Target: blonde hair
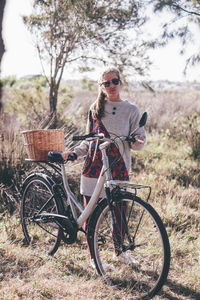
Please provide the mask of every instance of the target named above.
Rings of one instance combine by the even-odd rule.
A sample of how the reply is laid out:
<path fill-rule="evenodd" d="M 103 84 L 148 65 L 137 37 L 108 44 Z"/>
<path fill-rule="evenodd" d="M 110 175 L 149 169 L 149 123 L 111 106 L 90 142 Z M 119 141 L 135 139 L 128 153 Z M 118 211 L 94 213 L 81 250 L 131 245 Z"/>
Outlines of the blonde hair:
<path fill-rule="evenodd" d="M 95 102 L 92 109 L 92 116 L 94 119 L 98 119 L 100 120 L 104 115 L 104 110 L 106 94 L 101 91 L 103 90 L 99 89 L 99 93 Z M 104 76 L 109 73 L 115 73 L 118 79 L 121 81 L 120 77 L 120 73 L 118 69 L 114 67 L 110 67 L 106 69 L 105 69 L 102 73 L 99 80 L 99 84 L 101 84 L 102 81 Z"/>

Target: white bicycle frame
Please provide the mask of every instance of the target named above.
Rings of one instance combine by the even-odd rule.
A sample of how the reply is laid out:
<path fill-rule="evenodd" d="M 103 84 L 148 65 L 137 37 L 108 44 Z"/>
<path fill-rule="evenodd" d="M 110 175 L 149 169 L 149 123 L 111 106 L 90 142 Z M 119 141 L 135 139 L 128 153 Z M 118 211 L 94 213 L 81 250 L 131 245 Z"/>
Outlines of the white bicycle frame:
<path fill-rule="evenodd" d="M 85 208 L 82 207 L 82 206 L 75 197 L 70 188 L 68 182 L 67 176 L 64 165 L 61 166 L 61 172 L 64 186 L 67 196 L 67 200 L 71 208 L 73 216 L 76 221 L 79 228 L 81 228 L 87 219 L 92 213 L 99 199 L 99 197 L 103 188 L 104 187 L 108 187 L 110 188 L 111 186 L 120 185 L 120 181 L 115 181 L 112 179 L 112 175 L 110 170 L 108 158 L 106 153 L 106 149 L 110 144 L 112 141 L 111 139 L 103 138 L 105 142 L 99 145 L 99 147 L 102 152 L 102 156 L 103 166 L 97 182 L 96 186 L 89 202 Z M 132 186 L 131 184 L 124 182 L 123 181 L 123 186 L 128 188 Z M 79 217 L 77 217 L 76 206 L 80 213 L 81 213 Z M 89 138 L 88 141 L 93 139 Z"/>
<path fill-rule="evenodd" d="M 148 187 L 143 185 L 134 184 L 124 181 L 113 180 L 110 168 L 109 163 L 108 157 L 106 153 L 106 148 L 114 141 L 111 139 L 105 138 L 103 134 L 99 134 L 99 137 L 95 138 L 98 143 L 99 138 L 105 142 L 98 146 L 102 153 L 102 160 L 103 164 L 96 186 L 92 195 L 89 202 L 84 209 L 75 197 L 71 190 L 69 186 L 64 164 L 61 165 L 61 172 L 65 191 L 67 196 L 67 200 L 71 208 L 73 216 L 76 221 L 79 228 L 81 228 L 86 220 L 92 213 L 99 199 L 99 197 L 103 188 L 112 188 L 118 185 L 121 189 L 126 190 L 129 188 L 134 189 Z M 126 137 L 119 137 L 114 139 L 122 142 L 122 141 L 126 140 Z M 78 218 L 77 215 L 76 208 L 80 211 L 80 215 Z M 90 141 L 94 140 L 94 136 L 93 138 L 88 138 L 85 140 Z"/>
<path fill-rule="evenodd" d="M 81 228 L 87 219 L 92 213 L 98 201 L 105 182 L 106 180 L 109 181 L 112 179 L 111 173 L 109 167 L 108 158 L 105 151 L 108 146 L 111 142 L 112 141 L 107 141 L 100 145 L 100 147 L 102 154 L 103 166 L 97 182 L 96 186 L 89 202 L 85 209 L 82 206 L 75 197 L 70 188 L 68 182 L 67 175 L 65 169 L 65 167 L 62 163 L 61 168 L 61 172 L 65 191 L 67 195 L 67 201 L 71 208 L 73 216 L 76 221 L 79 228 Z M 81 213 L 79 217 L 77 217 L 76 206 L 80 213 Z"/>

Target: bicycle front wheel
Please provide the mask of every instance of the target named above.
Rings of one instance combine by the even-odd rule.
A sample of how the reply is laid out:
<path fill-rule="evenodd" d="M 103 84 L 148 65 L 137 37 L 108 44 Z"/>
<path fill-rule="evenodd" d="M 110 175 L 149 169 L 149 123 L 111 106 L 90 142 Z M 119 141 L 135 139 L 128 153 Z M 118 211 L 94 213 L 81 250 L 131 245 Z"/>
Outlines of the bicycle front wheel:
<path fill-rule="evenodd" d="M 164 226 L 160 218 L 151 205 L 132 194 L 127 192 L 121 192 L 117 201 L 113 205 L 115 206 L 114 210 L 117 222 L 118 247 L 113 233 L 112 219 L 106 199 L 101 202 L 95 210 L 91 219 L 88 234 L 91 239 L 93 255 L 97 270 L 107 283 L 116 285 L 131 292 L 133 299 L 148 299 L 154 296 L 162 287 L 167 277 L 170 263 L 170 249 L 168 237 Z M 121 244 L 121 252 L 119 252 L 119 239 Z"/>
<path fill-rule="evenodd" d="M 52 190 L 52 185 L 45 178 L 40 175 L 33 175 L 25 181 L 23 188 L 23 196 L 21 206 L 21 217 L 22 227 L 27 244 L 39 249 L 45 248 L 49 255 L 53 255 L 57 250 L 60 244 L 61 238 L 61 232 L 59 226 L 52 221 L 46 220 L 42 218 L 42 214 L 54 213 L 58 214 L 59 210 L 58 203 Z"/>

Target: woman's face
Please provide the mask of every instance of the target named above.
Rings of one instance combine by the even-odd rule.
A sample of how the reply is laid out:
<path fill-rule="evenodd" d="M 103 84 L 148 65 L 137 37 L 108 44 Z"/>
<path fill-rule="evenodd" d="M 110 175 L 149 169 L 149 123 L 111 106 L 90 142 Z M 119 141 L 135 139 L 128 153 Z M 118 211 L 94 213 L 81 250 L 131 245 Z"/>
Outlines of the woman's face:
<path fill-rule="evenodd" d="M 119 95 L 121 87 L 121 82 L 119 78 L 118 77 L 115 72 L 112 72 L 105 74 L 102 79 L 102 81 L 100 84 L 101 89 L 106 95 L 108 99 L 108 100 L 115 101 L 120 101 L 120 97 Z"/>

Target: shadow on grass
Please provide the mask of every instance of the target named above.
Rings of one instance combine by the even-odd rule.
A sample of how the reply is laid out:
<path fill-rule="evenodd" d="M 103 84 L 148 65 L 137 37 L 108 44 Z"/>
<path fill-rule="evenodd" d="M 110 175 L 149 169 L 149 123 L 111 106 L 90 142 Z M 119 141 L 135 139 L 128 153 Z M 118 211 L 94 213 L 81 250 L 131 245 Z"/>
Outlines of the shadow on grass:
<path fill-rule="evenodd" d="M 180 300 L 180 297 L 185 297 L 185 299 L 190 300 L 200 300 L 200 292 L 198 292 L 191 288 L 185 286 L 181 284 L 176 283 L 169 279 L 168 279 L 166 283 L 165 284 L 166 287 L 168 287 L 167 291 L 163 291 L 162 288 L 159 293 L 154 296 L 156 296 L 160 297 L 159 299 Z M 78 266 L 73 265 L 73 266 L 68 265 L 67 269 L 68 269 L 66 273 L 71 275 L 72 274 L 81 277 L 82 277 L 86 280 L 95 279 L 101 278 L 100 277 L 95 271 L 91 272 L 90 268 L 86 270 L 85 268 L 80 267 L 80 265 Z M 130 285 L 126 281 L 118 285 L 119 283 L 118 281 L 116 285 L 114 285 L 116 289 L 117 285 L 119 290 L 124 290 L 124 292 L 126 292 L 126 288 L 129 286 L 130 289 Z M 147 298 L 144 299 L 148 299 L 148 296 Z"/>
<path fill-rule="evenodd" d="M 200 298 L 200 292 L 198 292 L 191 288 L 185 287 L 184 285 L 180 284 L 178 284 L 169 279 L 168 279 L 165 285 L 166 286 L 170 289 L 166 292 L 163 291 L 159 292 L 159 295 L 163 297 L 164 299 L 175 300 L 180 300 L 180 296 L 187 297 L 186 299 L 195 300 L 199 300 Z M 171 294 L 172 292 L 173 296 Z"/>
<path fill-rule="evenodd" d="M 91 269 L 90 267 L 88 268 L 81 266 L 77 264 L 78 265 L 72 264 L 68 264 L 66 267 L 66 275 L 72 275 L 80 277 L 81 278 L 85 278 L 83 279 L 87 281 L 89 280 L 98 279 L 99 277 L 99 276 L 96 271 Z"/>

